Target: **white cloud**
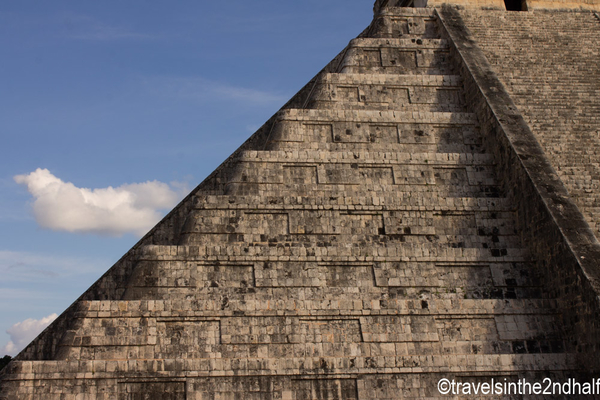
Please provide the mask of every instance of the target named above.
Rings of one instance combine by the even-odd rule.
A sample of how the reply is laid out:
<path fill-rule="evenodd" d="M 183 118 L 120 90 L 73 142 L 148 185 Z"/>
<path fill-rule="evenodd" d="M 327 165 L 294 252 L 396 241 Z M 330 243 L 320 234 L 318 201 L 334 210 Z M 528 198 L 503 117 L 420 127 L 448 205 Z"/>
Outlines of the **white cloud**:
<path fill-rule="evenodd" d="M 80 188 L 69 182 L 65 182 L 53 175 L 49 170 L 39 168 L 27 175 L 18 175 L 14 177 L 15 182 L 26 186 L 35 199 L 33 206 L 33 213 L 37 223 L 42 227 L 55 230 L 77 233 L 91 233 L 103 235 L 119 236 L 126 233 L 133 233 L 141 236 L 162 218 L 159 210 L 170 209 L 184 196 L 181 190 L 174 190 L 167 184 L 155 180 L 142 183 L 126 184 L 115 188 L 111 187 L 94 189 Z"/>
<path fill-rule="evenodd" d="M 10 341 L 4 346 L 0 352 L 0 354 L 14 356 L 24 348 L 28 344 L 52 322 L 57 318 L 58 314 L 54 313 L 39 320 L 32 319 L 30 318 L 15 324 L 6 331 L 10 336 Z"/>

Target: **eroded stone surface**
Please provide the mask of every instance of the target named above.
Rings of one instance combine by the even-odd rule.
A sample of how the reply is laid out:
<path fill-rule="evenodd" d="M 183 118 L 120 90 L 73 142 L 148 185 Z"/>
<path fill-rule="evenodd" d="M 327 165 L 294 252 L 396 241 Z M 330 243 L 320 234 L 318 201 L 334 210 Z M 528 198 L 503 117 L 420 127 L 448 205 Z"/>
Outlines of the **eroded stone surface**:
<path fill-rule="evenodd" d="M 600 237 L 600 134 L 600 49 L 596 44 L 600 41 L 600 21 L 592 12 L 553 12 L 515 13 L 485 12 L 471 10 L 461 12 L 473 36 L 498 74 L 545 151 L 548 157 L 596 235 Z"/>
<path fill-rule="evenodd" d="M 439 398 L 438 379 L 482 380 L 582 376 L 591 366 L 580 363 L 575 353 L 585 348 L 570 329 L 561 290 L 569 285 L 548 287 L 550 271 L 561 268 L 558 261 L 540 259 L 540 247 L 528 238 L 543 235 L 535 218 L 549 220 L 548 213 L 540 204 L 535 215 L 523 215 L 522 201 L 511 183 L 525 177 L 505 171 L 490 131 L 495 128 L 479 116 L 483 106 L 475 102 L 470 81 L 434 9 L 385 8 L 366 32 L 355 40 L 273 118 L 251 138 L 3 371 L 0 398 L 13 399 L 356 399 Z M 528 217 L 533 227 L 522 227 Z"/>

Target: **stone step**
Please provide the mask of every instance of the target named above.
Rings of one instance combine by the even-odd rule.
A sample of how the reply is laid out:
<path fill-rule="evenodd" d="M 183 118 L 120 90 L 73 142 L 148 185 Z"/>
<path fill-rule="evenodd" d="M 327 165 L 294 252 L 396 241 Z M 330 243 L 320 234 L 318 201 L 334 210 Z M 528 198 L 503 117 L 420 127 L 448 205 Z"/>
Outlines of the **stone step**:
<path fill-rule="evenodd" d="M 310 369 L 306 368 L 294 376 L 285 376 L 266 373 L 256 375 L 244 372 L 241 376 L 231 376 L 215 373 L 213 377 L 204 372 L 185 379 L 171 372 L 162 380 L 150 380 L 130 379 L 117 382 L 110 379 L 91 380 L 85 383 L 82 379 L 87 375 L 83 373 L 70 372 L 64 376 L 71 381 L 51 380 L 39 380 L 40 385 L 49 386 L 56 382 L 62 386 L 66 382 L 72 383 L 60 393 L 48 393 L 39 388 L 23 386 L 17 390 L 18 382 L 9 381 L 6 386 L 15 386 L 14 391 L 20 393 L 19 400 L 36 400 L 42 397 L 46 400 L 65 400 L 65 395 L 84 398 L 91 390 L 97 390 L 96 400 L 111 400 L 125 393 L 137 399 L 152 393 L 169 394 L 171 399 L 188 399 L 190 391 L 200 399 L 220 399 L 237 398 L 251 400 L 280 399 L 311 399 L 320 398 L 354 400 L 394 399 L 398 398 L 436 400 L 443 399 L 437 389 L 440 379 L 472 384 L 480 394 L 482 388 L 476 385 L 486 384 L 493 389 L 496 384 L 512 385 L 511 393 L 518 393 L 516 384 L 524 382 L 545 384 L 544 378 L 552 379 L 552 382 L 565 382 L 574 376 L 570 370 L 546 372 L 540 370 L 529 372 L 524 370 L 468 371 L 460 372 L 456 367 L 451 371 L 443 371 L 423 373 L 417 366 L 414 371 L 404 370 L 400 374 L 384 370 L 379 371 L 375 374 L 346 374 L 322 372 L 307 374 Z M 105 365 L 110 370 L 121 371 L 119 361 Z M 588 383 L 595 387 L 595 381 L 590 376 Z M 92 367 L 104 367 L 103 363 Z M 165 361 L 171 363 L 175 361 L 170 359 Z"/>
<path fill-rule="evenodd" d="M 263 286 L 246 286 L 230 287 L 225 286 L 219 289 L 191 286 L 131 286 L 122 297 L 125 300 L 163 300 L 175 296 L 183 298 L 192 298 L 199 295 L 210 296 L 231 301 L 241 298 L 240 293 L 257 293 L 251 298 L 256 301 L 270 300 L 266 293 L 272 290 L 277 290 L 279 294 L 287 296 L 307 295 L 309 296 L 323 287 L 323 283 L 306 280 L 293 282 L 282 279 L 265 281 L 258 284 Z M 451 299 L 459 298 L 468 299 L 538 299 L 543 298 L 544 288 L 539 286 L 527 287 L 466 286 L 450 289 L 446 286 L 436 286 L 410 287 L 389 285 L 391 286 L 371 287 L 363 286 L 359 289 L 361 296 L 352 295 L 347 298 L 348 301 L 378 300 L 392 293 L 400 298 L 417 298 L 424 297 L 428 300 Z M 336 280 L 327 282 L 337 282 L 338 286 L 334 286 L 325 292 L 319 292 L 322 296 L 319 301 L 335 301 L 341 296 L 346 296 L 342 291 L 357 290 L 356 285 L 344 286 Z M 219 281 L 210 280 L 209 284 L 216 285 Z M 246 301 L 246 296 L 240 301 Z"/>
<path fill-rule="evenodd" d="M 476 376 L 519 372 L 578 371 L 577 357 L 570 353 L 557 353 L 555 354 L 502 354 L 434 355 L 372 356 L 368 363 L 366 357 L 360 361 L 366 364 L 350 364 L 351 357 L 276 357 L 264 358 L 253 356 L 244 359 L 240 358 L 236 370 L 237 377 L 251 376 L 256 380 L 256 375 L 267 377 L 273 375 L 278 377 L 287 375 L 318 374 L 319 379 L 326 379 L 327 375 L 346 374 L 350 377 L 357 379 L 355 374 L 381 374 L 384 380 L 387 374 L 439 374 L 444 375 L 477 373 Z M 110 379 L 114 377 L 114 372 L 118 370 L 120 378 L 139 377 L 139 373 L 150 373 L 159 374 L 163 379 L 188 377 L 192 382 L 195 378 L 205 377 L 211 379 L 218 377 L 227 377 L 231 375 L 232 361 L 215 358 L 210 359 L 141 359 L 134 362 L 130 360 L 32 361 L 16 361 L 11 365 L 4 378 L 9 385 L 11 380 L 60 380 L 92 378 L 97 379 Z"/>
<path fill-rule="evenodd" d="M 411 197 L 426 196 L 428 200 L 414 200 L 428 206 L 440 204 L 441 199 L 446 197 L 501 198 L 505 196 L 503 189 L 499 186 L 491 185 L 482 186 L 476 185 L 466 185 L 462 182 L 449 182 L 445 184 L 428 185 L 424 184 L 419 185 L 411 184 L 394 184 L 390 175 L 375 179 L 362 184 L 360 182 L 361 177 L 357 176 L 355 182 L 348 181 L 344 182 L 318 184 L 304 183 L 300 184 L 288 183 L 233 182 L 223 183 L 211 194 L 219 194 L 224 193 L 228 195 L 244 196 L 248 195 L 275 196 L 288 193 L 300 196 L 337 196 L 341 195 L 356 196 L 371 192 L 377 193 L 396 192 L 405 197 Z"/>
<path fill-rule="evenodd" d="M 466 212 L 414 211 L 338 210 L 272 209 L 249 208 L 244 210 L 230 209 L 192 209 L 181 232 L 215 234 L 246 234 L 263 235 L 267 237 L 310 234 L 317 235 L 402 235 L 404 239 L 414 236 L 438 236 L 435 240 L 445 244 L 444 237 L 456 237 L 456 240 L 465 239 L 469 242 L 487 241 L 492 236 L 500 243 L 506 236 L 515 235 L 514 212 Z"/>
<path fill-rule="evenodd" d="M 273 210 L 336 210 L 345 211 L 349 210 L 358 211 L 418 211 L 422 213 L 434 212 L 443 213 L 459 211 L 464 212 L 468 211 L 477 214 L 486 213 L 490 211 L 499 212 L 511 212 L 515 209 L 513 202 L 505 198 L 491 199 L 467 197 L 463 198 L 445 198 L 437 204 L 432 203 L 428 207 L 409 202 L 413 198 L 404 198 L 403 193 L 393 194 L 379 193 L 368 196 L 364 193 L 356 197 L 348 196 L 318 197 L 314 196 L 303 197 L 295 196 L 270 196 L 266 197 L 256 196 L 225 196 L 198 194 L 194 195 L 193 207 L 197 209 L 236 210 L 256 209 Z"/>
<path fill-rule="evenodd" d="M 186 325 L 196 330 L 197 338 L 203 341 L 196 345 L 245 344 L 291 344 L 344 343 L 348 344 L 426 342 L 447 342 L 472 340 L 478 342 L 485 340 L 492 342 L 535 341 L 560 341 L 555 325 L 557 314 L 537 314 L 482 315 L 478 316 L 429 314 L 421 315 L 329 316 L 325 317 L 271 316 L 250 315 L 246 316 L 180 317 L 157 317 L 145 314 L 146 323 L 142 326 L 139 321 L 141 315 L 117 318 L 112 320 L 91 316 L 79 316 L 77 326 L 62 341 L 61 346 L 88 347 L 119 346 L 119 335 L 128 340 L 122 342 L 122 346 L 154 345 L 161 340 L 171 341 L 174 335 L 169 335 L 169 324 Z M 562 348 L 554 347 L 551 352 L 564 352 L 564 343 Z M 535 353 L 534 345 L 522 353 Z M 505 348 L 505 353 L 520 352 Z M 414 354 L 409 351 L 404 354 Z"/>
<path fill-rule="evenodd" d="M 158 261 L 141 261 L 137 265 L 129 287 L 122 298 L 127 300 L 183 298 L 194 297 L 201 295 L 213 298 L 268 300 L 270 295 L 277 295 L 289 298 L 336 300 L 343 295 L 347 300 L 374 301 L 391 294 L 397 298 L 429 300 L 446 299 L 543 299 L 543 288 L 539 283 L 540 273 L 527 263 L 432 263 L 396 263 L 386 262 L 346 265 L 311 262 L 268 262 L 219 264 L 208 262 Z M 350 289 L 354 294 L 342 294 Z"/>
<path fill-rule="evenodd" d="M 481 134 L 470 114 L 460 113 L 429 113 L 432 119 L 428 122 L 417 119 L 408 120 L 404 117 L 418 117 L 420 111 L 412 114 L 408 112 L 396 111 L 391 116 L 390 111 L 367 111 L 363 110 L 345 111 L 356 113 L 352 116 L 347 115 L 347 119 L 326 121 L 321 114 L 325 114 L 328 110 L 302 110 L 303 116 L 281 115 L 270 131 L 265 149 L 277 150 L 272 145 L 295 146 L 302 150 L 323 150 L 334 145 L 360 149 L 368 149 L 379 152 L 382 147 L 386 150 L 394 149 L 398 152 L 406 152 L 416 148 L 418 153 L 430 149 L 431 152 L 452 152 L 452 148 L 464 148 L 468 152 L 474 152 L 470 146 L 483 144 Z M 423 146 L 419 151 L 419 146 Z"/>
<path fill-rule="evenodd" d="M 374 20 L 367 32 L 366 37 L 375 38 L 414 38 L 429 39 L 440 38 L 439 24 L 435 16 L 431 14 L 425 15 L 415 15 L 402 11 L 403 9 L 394 10 L 386 9 L 375 16 Z"/>
<path fill-rule="evenodd" d="M 343 73 L 408 74 L 440 75 L 453 73 L 453 69 L 449 59 L 450 55 L 448 43 L 445 39 L 425 39 L 417 38 L 405 39 L 383 38 L 359 38 L 351 41 L 346 51 L 345 56 L 337 72 Z"/>
<path fill-rule="evenodd" d="M 308 211 L 329 210 L 350 213 L 354 212 L 367 214 L 373 211 L 385 215 L 394 215 L 395 211 L 404 213 L 413 212 L 426 216 L 443 216 L 474 215 L 478 218 L 489 218 L 493 219 L 504 218 L 512 219 L 512 215 L 500 217 L 498 213 L 510 213 L 514 211 L 514 204 L 506 198 L 446 197 L 441 199 L 438 192 L 430 191 L 424 192 L 422 197 L 411 197 L 411 191 L 398 190 L 398 197 L 391 198 L 385 193 L 374 193 L 372 197 L 365 197 L 365 193 L 359 192 L 350 192 L 341 195 L 321 196 L 326 193 L 317 193 L 313 195 L 281 197 L 281 194 L 262 197 L 254 195 L 210 195 L 205 193 L 194 197 L 193 208 L 200 210 L 258 210 L 268 212 L 272 210 L 304 210 Z M 215 203 L 214 199 L 224 199 L 225 203 Z M 248 203 L 244 203 L 244 199 L 249 199 Z"/>
<path fill-rule="evenodd" d="M 402 17 L 420 19 L 429 19 L 433 18 L 437 20 L 436 14 L 434 13 L 432 8 L 422 8 L 406 7 L 386 6 L 375 11 L 375 18 L 379 18 L 381 16 L 387 16 Z"/>
<path fill-rule="evenodd" d="M 246 233 L 242 232 L 226 233 L 211 232 L 203 227 L 192 230 L 184 229 L 180 232 L 182 243 L 190 244 L 201 243 L 208 245 L 218 246 L 224 243 L 231 247 L 266 247 L 315 246 L 328 247 L 330 252 L 335 252 L 339 247 L 351 246 L 355 243 L 360 243 L 371 246 L 374 251 L 378 251 L 383 245 L 399 247 L 398 252 L 407 256 L 412 254 L 404 249 L 408 246 L 420 246 L 433 254 L 444 253 L 448 248 L 473 249 L 483 249 L 493 257 L 511 256 L 522 253 L 520 239 L 516 236 L 486 236 L 453 234 L 449 235 L 420 233 L 412 234 L 401 233 L 377 234 L 377 230 L 381 231 L 385 228 L 370 227 L 371 234 L 353 233 L 351 228 L 336 228 L 343 233 L 318 232 L 311 231 L 309 227 L 298 227 L 299 233 L 285 234 L 280 232 L 288 228 L 277 227 L 273 228 L 264 233 Z M 264 223 L 274 223 L 268 217 Z M 437 242 L 434 247 L 429 244 L 433 241 Z"/>
<path fill-rule="evenodd" d="M 295 299 L 283 296 L 267 298 L 268 293 L 273 296 L 289 293 L 289 289 L 273 288 L 265 289 L 266 295 L 256 300 L 238 292 L 238 296 L 223 309 L 221 298 L 207 297 L 200 301 L 196 299 L 136 300 L 84 300 L 78 303 L 74 316 L 78 318 L 105 318 L 113 315 L 117 318 L 134 318 L 153 316 L 157 318 L 183 318 L 253 316 L 299 316 L 303 317 L 362 316 L 418 315 L 461 316 L 465 317 L 512 315 L 557 315 L 557 300 L 549 299 L 464 299 L 460 298 L 444 299 L 401 299 L 401 298 L 353 300 L 339 299 L 326 301 Z M 326 288 L 315 289 L 307 288 L 298 288 L 298 294 L 315 293 L 312 297 L 317 297 L 319 292 L 326 292 Z M 260 291 L 251 295 L 259 297 Z M 213 288 L 216 293 L 219 288 Z"/>
<path fill-rule="evenodd" d="M 356 185 L 362 185 L 364 194 L 371 190 L 382 193 L 393 191 L 432 192 L 445 193 L 450 196 L 467 197 L 501 197 L 502 191 L 495 176 L 494 166 L 489 164 L 489 158 L 479 154 L 426 154 L 409 155 L 413 160 L 398 160 L 403 153 L 391 153 L 389 159 L 373 157 L 374 154 L 354 152 L 350 153 L 319 153 L 323 158 L 316 159 L 299 157 L 311 154 L 291 151 L 287 152 L 258 152 L 252 151 L 240 155 L 235 165 L 228 169 L 219 171 L 213 178 L 215 183 L 222 186 L 228 195 L 257 195 L 259 191 L 263 195 L 279 195 L 270 191 L 279 190 L 279 194 L 296 192 L 297 196 L 308 196 L 307 190 L 316 191 L 311 196 L 324 195 L 333 190 L 348 190 L 347 196 L 353 196 L 360 188 L 352 189 Z"/>
<path fill-rule="evenodd" d="M 459 77 L 454 75 L 446 76 L 424 75 L 372 75 L 350 74 L 325 74 L 319 80 L 315 86 L 307 108 L 326 109 L 365 109 L 369 110 L 382 109 L 425 111 L 466 111 L 464 97 L 462 93 L 462 83 Z"/>
<path fill-rule="evenodd" d="M 171 358 L 193 360 L 211 360 L 218 359 L 224 361 L 224 365 L 239 364 L 249 359 L 261 364 L 275 358 L 288 359 L 292 358 L 297 365 L 307 361 L 311 362 L 313 357 L 333 358 L 344 364 L 352 364 L 359 369 L 360 373 L 367 373 L 366 368 L 398 366 L 389 359 L 422 356 L 463 356 L 478 355 L 482 357 L 489 355 L 507 355 L 526 354 L 543 356 L 566 355 L 564 351 L 565 344 L 558 340 L 531 340 L 499 341 L 458 340 L 443 344 L 438 341 L 431 340 L 431 334 L 414 334 L 421 339 L 408 339 L 404 342 L 372 343 L 323 343 L 285 344 L 269 342 L 266 335 L 250 336 L 250 339 L 258 338 L 259 342 L 242 343 L 237 337 L 221 336 L 223 344 L 204 343 L 201 336 L 192 340 L 184 338 L 173 344 L 160 342 L 156 344 L 131 344 L 115 345 L 105 344 L 107 340 L 93 342 L 85 346 L 60 347 L 59 352 L 66 360 L 126 360 L 134 354 L 140 359 L 146 360 Z M 193 324 L 183 324 L 169 323 L 167 329 L 186 335 L 199 333 L 195 332 L 189 333 L 184 329 Z M 205 329 L 208 323 L 194 324 Z M 264 357 L 252 356 L 258 353 L 266 353 Z M 290 340 L 282 334 L 278 336 L 285 338 L 280 340 Z M 123 337 L 123 342 L 127 342 L 127 337 Z M 222 357 L 214 357 L 215 353 Z"/>
<path fill-rule="evenodd" d="M 360 37 L 351 40 L 349 44 L 349 48 L 365 48 L 369 49 L 374 48 L 383 48 L 388 49 L 390 48 L 411 51 L 424 50 L 449 50 L 449 42 L 445 39 L 421 39 L 421 40 L 413 38 L 364 38 Z M 376 70 L 369 73 L 377 74 Z"/>
<path fill-rule="evenodd" d="M 191 261 L 228 261 L 243 262 L 248 261 L 252 263 L 260 261 L 307 261 L 347 263 L 345 262 L 419 262 L 462 263 L 485 262 L 493 263 L 504 262 L 522 263 L 531 261 L 528 252 L 523 249 L 508 249 L 504 252 L 496 249 L 483 249 L 440 246 L 430 243 L 405 243 L 401 246 L 374 246 L 380 241 L 374 242 L 368 249 L 356 242 L 349 245 L 337 247 L 317 246 L 310 242 L 306 243 L 299 241 L 293 246 L 274 245 L 258 246 L 228 246 L 224 243 L 207 245 L 203 243 L 201 235 L 191 235 L 180 239 L 181 246 L 144 246 L 135 252 L 138 260 L 170 260 L 177 261 L 187 257 Z"/>
<path fill-rule="evenodd" d="M 373 123 L 375 124 L 380 122 L 385 124 L 398 123 L 434 125 L 438 124 L 453 125 L 478 125 L 476 114 L 468 112 L 419 112 L 397 111 L 361 110 L 327 110 L 305 109 L 284 109 L 277 113 L 277 121 L 281 121 L 285 120 L 292 121 L 315 122 L 333 123 L 340 122 Z"/>
<path fill-rule="evenodd" d="M 454 153 L 415 153 L 384 151 L 386 152 L 364 150 L 324 152 L 313 150 L 288 150 L 272 151 L 250 150 L 240 152 L 233 160 L 244 162 L 257 162 L 278 164 L 286 163 L 292 166 L 295 162 L 299 165 L 307 163 L 329 165 L 343 165 L 350 166 L 354 164 L 360 164 L 360 166 L 391 166 L 396 165 L 421 167 L 425 169 L 431 167 L 444 167 L 463 166 L 467 168 L 476 169 L 493 166 L 494 162 L 492 154 Z"/>
<path fill-rule="evenodd" d="M 458 162 L 448 161 L 444 164 L 432 162 L 425 158 L 423 164 L 413 163 L 404 163 L 392 160 L 382 164 L 384 160 L 352 158 L 348 159 L 322 159 L 318 160 L 281 158 L 278 154 L 270 154 L 266 152 L 253 158 L 245 157 L 239 159 L 235 166 L 226 171 L 220 171 L 216 178 L 220 183 L 230 186 L 235 184 L 246 185 L 284 185 L 302 190 L 304 186 L 351 185 L 358 184 L 387 186 L 391 189 L 397 185 L 415 186 L 415 191 L 480 192 L 489 187 L 494 187 L 498 185 L 493 165 L 475 162 L 478 157 L 463 157 L 464 164 L 458 156 Z"/>
<path fill-rule="evenodd" d="M 444 230 L 427 227 L 397 227 L 398 233 L 393 232 L 394 227 L 379 228 L 375 223 L 367 228 L 354 228 L 345 226 L 336 228 L 327 227 L 313 230 L 311 226 L 294 226 L 298 230 L 289 234 L 281 232 L 290 229 L 286 227 L 272 227 L 260 233 L 252 233 L 252 228 L 242 227 L 237 227 L 234 232 L 228 233 L 218 232 L 227 229 L 234 230 L 225 226 L 208 226 L 200 221 L 191 229 L 184 228 L 181 232 L 182 240 L 186 243 L 198 243 L 201 239 L 203 244 L 217 246 L 225 242 L 231 247 L 243 246 L 244 242 L 253 247 L 278 247 L 301 246 L 306 247 L 310 245 L 328 247 L 331 253 L 340 247 L 351 246 L 357 242 L 371 246 L 377 252 L 382 245 L 401 247 L 414 246 L 419 245 L 436 254 L 448 248 L 477 249 L 485 249 L 494 257 L 513 254 L 521 247 L 520 238 L 515 235 L 492 235 L 484 236 L 475 234 L 463 233 L 458 231 L 445 234 Z M 265 224 L 274 222 L 270 218 L 265 217 Z M 355 233 L 354 229 L 369 233 Z M 411 255 L 403 249 L 402 254 Z M 430 243 L 435 241 L 436 245 L 432 247 Z M 203 234 L 203 239 L 197 236 Z"/>
<path fill-rule="evenodd" d="M 154 287 L 164 290 L 194 288 L 194 290 L 205 290 L 207 295 L 213 295 L 218 292 L 215 288 L 223 289 L 221 295 L 239 297 L 240 293 L 231 292 L 237 288 L 294 288 L 318 287 L 341 288 L 356 287 L 363 291 L 383 293 L 382 288 L 403 288 L 404 296 L 410 298 L 411 289 L 415 292 L 420 291 L 424 288 L 443 288 L 447 290 L 429 291 L 426 298 L 460 298 L 464 295 L 475 295 L 474 289 L 480 289 L 480 298 L 530 298 L 526 296 L 519 296 L 517 292 L 526 289 L 541 288 L 539 278 L 540 274 L 531 263 L 488 263 L 484 262 L 454 263 L 377 262 L 348 264 L 315 262 L 281 262 L 277 261 L 246 263 L 191 262 L 177 261 L 143 260 L 136 265 L 130 286 L 149 291 Z M 259 293 L 255 292 L 257 297 L 264 297 Z M 303 293 L 303 298 L 307 298 L 308 293 Z M 425 291 L 420 298 L 425 298 Z"/>
<path fill-rule="evenodd" d="M 234 169 L 221 176 L 227 176 L 228 183 L 290 184 L 294 185 L 311 184 L 354 184 L 361 180 L 368 184 L 397 185 L 439 185 L 492 186 L 497 183 L 492 166 L 478 164 L 448 164 L 444 165 L 418 164 L 386 164 L 366 163 L 355 160 L 344 160 L 347 162 L 336 162 L 316 163 L 311 161 L 294 163 L 288 159 L 274 158 L 266 160 L 260 156 L 252 161 L 246 160 L 237 164 Z"/>
<path fill-rule="evenodd" d="M 336 142 L 325 143 L 321 142 L 311 142 L 305 134 L 296 140 L 289 138 L 270 140 L 263 150 L 282 151 L 302 151 L 309 150 L 323 152 L 371 151 L 378 152 L 388 152 L 395 149 L 399 153 L 409 153 L 414 154 L 419 153 L 440 154 L 457 153 L 483 154 L 487 151 L 481 143 L 473 144 L 471 139 L 467 144 L 461 136 L 447 135 L 445 131 L 441 138 L 424 137 L 414 133 L 413 137 L 404 138 L 401 140 L 412 141 L 411 143 L 398 143 L 398 139 L 387 138 L 383 139 L 377 136 L 377 133 L 360 136 L 354 136 L 350 139 L 340 135 L 332 136 Z M 427 131 L 420 130 L 412 132 L 417 132 L 421 134 Z M 421 139 L 425 143 L 419 143 Z"/>
<path fill-rule="evenodd" d="M 362 90 L 354 88 L 347 88 L 348 90 L 339 97 L 332 99 L 313 99 L 307 104 L 307 108 L 336 110 L 340 109 L 361 110 L 395 110 L 418 111 L 443 112 L 455 112 L 465 111 L 466 109 L 462 95 L 458 90 L 402 90 L 405 96 L 399 95 L 390 96 L 389 100 L 383 95 L 374 94 L 375 90 Z M 360 97 L 360 100 L 353 99 Z"/>
<path fill-rule="evenodd" d="M 317 85 L 347 86 L 352 85 L 378 86 L 391 87 L 411 87 L 443 88 L 462 89 L 463 85 L 462 79 L 460 75 L 404 75 L 400 74 L 396 75 L 384 74 L 356 74 L 324 73 L 318 77 Z"/>

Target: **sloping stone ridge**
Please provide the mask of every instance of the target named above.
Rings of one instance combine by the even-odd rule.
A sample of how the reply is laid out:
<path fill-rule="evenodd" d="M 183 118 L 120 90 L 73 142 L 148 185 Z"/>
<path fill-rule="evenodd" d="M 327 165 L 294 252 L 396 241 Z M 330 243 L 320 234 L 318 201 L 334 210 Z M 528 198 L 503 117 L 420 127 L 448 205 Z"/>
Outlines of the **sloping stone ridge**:
<path fill-rule="evenodd" d="M 598 244 L 563 187 L 525 123 L 482 55 L 461 32 L 465 25 L 457 12 L 380 6 L 371 25 L 343 51 L 1 372 L 0 399 L 298 399 L 354 399 L 441 398 L 436 382 L 442 378 L 476 382 L 552 378 L 558 381 L 598 371 L 598 301 L 596 279 Z M 573 239 L 566 223 L 567 215 L 584 231 L 587 247 Z M 566 214 L 557 214 L 557 197 Z M 527 158 L 522 143 L 532 144 Z"/>
<path fill-rule="evenodd" d="M 491 11 L 466 10 L 461 13 L 466 25 L 499 76 L 556 170 L 596 235 L 600 237 L 600 144 L 600 45 L 600 21 L 592 12 L 562 12 L 506 13 Z"/>
<path fill-rule="evenodd" d="M 440 15 L 442 23 L 451 39 L 451 49 L 461 60 L 461 75 L 466 77 L 464 82 L 468 102 L 476 105 L 475 110 L 484 132 L 484 137 L 499 166 L 500 177 L 509 196 L 515 200 L 517 219 L 517 229 L 537 263 L 544 271 L 544 290 L 546 296 L 558 298 L 562 316 L 562 323 L 569 341 L 577 350 L 579 363 L 596 372 L 599 367 L 598 352 L 600 348 L 599 338 L 600 294 L 600 244 L 554 169 L 532 131 L 519 111 L 482 51 L 475 43 L 462 17 L 463 11 L 453 7 L 443 7 Z"/>

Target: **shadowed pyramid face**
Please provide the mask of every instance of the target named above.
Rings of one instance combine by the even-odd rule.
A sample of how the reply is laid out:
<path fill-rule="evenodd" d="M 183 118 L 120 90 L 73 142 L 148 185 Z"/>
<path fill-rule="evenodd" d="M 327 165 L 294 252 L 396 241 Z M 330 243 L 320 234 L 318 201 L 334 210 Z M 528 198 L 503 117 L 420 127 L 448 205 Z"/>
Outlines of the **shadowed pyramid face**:
<path fill-rule="evenodd" d="M 3 375 L 0 398 L 199 399 L 377 399 L 438 397 L 437 382 L 442 378 L 459 378 L 469 382 L 547 376 L 561 378 L 578 371 L 557 312 L 560 303 L 542 289 L 539 249 L 523 240 L 523 205 L 506 180 L 526 179 L 505 170 L 495 125 L 481 116 L 492 114 L 479 91 L 440 15 L 433 9 L 398 8 L 378 0 L 374 22 L 311 81 L 33 343 Z"/>

